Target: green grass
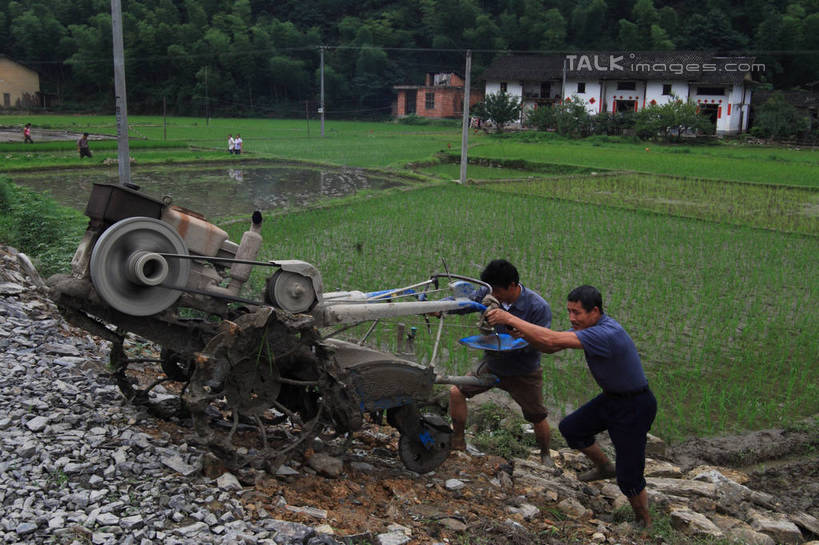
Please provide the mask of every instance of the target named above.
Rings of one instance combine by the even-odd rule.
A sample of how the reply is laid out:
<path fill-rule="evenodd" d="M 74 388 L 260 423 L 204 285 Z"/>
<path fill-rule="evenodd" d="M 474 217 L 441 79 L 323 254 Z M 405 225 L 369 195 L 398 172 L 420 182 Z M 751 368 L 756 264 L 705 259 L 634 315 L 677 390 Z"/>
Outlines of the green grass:
<path fill-rule="evenodd" d="M 474 147 L 470 151 L 470 156 L 506 160 L 522 160 L 534 163 L 554 163 L 597 168 L 609 170 L 625 170 L 682 176 L 801 186 L 819 187 L 819 151 L 727 145 L 701 146 L 674 146 L 642 143 L 636 144 L 552 140 L 544 142 L 528 142 L 519 138 L 483 138 L 474 142 Z"/>
<path fill-rule="evenodd" d="M 0 243 L 8 244 L 29 255 L 39 272 L 46 277 L 57 272 L 66 271 L 77 245 L 88 222 L 86 218 L 73 209 L 60 206 L 46 194 L 40 193 L 12 184 L 7 178 L 0 176 Z"/>
<path fill-rule="evenodd" d="M 502 183 L 485 184 L 485 188 L 506 193 L 525 194 L 634 209 L 650 210 L 658 213 L 791 232 L 819 235 L 819 188 L 798 187 L 748 183 L 728 183 L 705 179 L 632 174 L 576 176 Z"/>
<path fill-rule="evenodd" d="M 131 154 L 138 163 L 216 160 L 224 158 L 228 133 L 241 133 L 245 142 L 246 158 L 284 159 L 360 167 L 402 170 L 409 163 L 433 160 L 437 152 L 459 154 L 461 137 L 459 128 L 453 123 L 414 125 L 378 122 L 325 121 L 325 138 L 320 137 L 319 120 L 213 119 L 168 117 L 166 129 L 161 116 L 129 116 L 129 133 L 133 142 L 143 139 L 155 145 L 164 142 L 182 144 L 188 148 L 140 149 L 134 142 Z M 636 143 L 614 138 L 595 138 L 586 140 L 567 140 L 550 134 L 528 132 L 500 137 L 470 132 L 470 158 L 521 162 L 529 170 L 539 172 L 546 165 L 554 172 L 555 165 L 593 170 L 625 170 L 692 177 L 815 187 L 819 186 L 819 150 L 729 144 L 703 145 L 665 145 Z M 0 126 L 21 128 L 25 122 L 32 122 L 35 129 L 46 128 L 115 136 L 116 126 L 114 116 L 0 116 Z M 25 151 L 33 157 L 5 159 L 2 168 L 9 170 L 35 168 L 39 166 L 75 166 L 81 163 L 74 152 L 62 157 L 44 155 L 41 164 L 35 151 Z M 477 173 L 469 178 L 482 179 L 483 172 Z"/>
<path fill-rule="evenodd" d="M 450 270 L 476 276 L 490 259 L 503 256 L 519 266 L 524 284 L 539 291 L 553 306 L 555 329 L 569 329 L 564 300 L 571 288 L 588 282 L 603 291 L 605 310 L 623 324 L 635 340 L 660 405 L 653 431 L 669 440 L 784 424 L 795 417 L 819 412 L 818 338 L 815 333 L 819 310 L 809 295 L 819 290 L 819 239 L 808 237 L 524 195 L 505 195 L 469 187 L 447 186 L 413 191 L 341 206 L 274 217 L 265 223 L 263 259 L 301 258 L 319 267 L 326 290 L 345 289 L 373 290 L 400 286 L 442 269 L 441 258 L 445 258 Z M 599 390 L 590 377 L 581 352 L 567 351 L 543 358 L 547 396 L 556 416 L 578 406 Z M 443 361 L 450 372 L 466 372 L 479 355 L 457 343 L 458 338 L 475 333 L 474 316 L 446 318 L 447 330 L 443 340 Z M 409 317 L 401 320 L 420 329 L 416 347 L 421 360 L 431 357 L 432 338 L 423 319 Z M 394 321 L 381 326 L 372 338 L 374 343 L 388 348 L 394 344 Z M 229 227 L 232 239 L 238 240 L 244 227 L 239 223 Z"/>
<path fill-rule="evenodd" d="M 129 121 L 129 134 L 132 139 L 146 139 L 153 142 L 182 142 L 192 150 L 177 150 L 170 155 L 131 154 L 138 163 L 163 162 L 171 158 L 176 161 L 210 160 L 227 157 L 227 135 L 240 133 L 244 141 L 245 158 L 268 158 L 330 163 L 340 165 L 377 168 L 399 168 L 414 160 L 432 158 L 436 152 L 458 148 L 460 144 L 460 130 L 448 124 L 435 124 L 416 126 L 393 123 L 325 121 L 325 138 L 320 137 L 320 122 L 302 120 L 235 119 L 212 119 L 207 123 L 201 118 L 168 118 L 166 130 L 160 116 L 130 116 Z M 40 128 L 60 129 L 106 135 L 117 135 L 114 116 L 1 116 L 0 126 L 21 126 L 26 122 L 32 122 L 35 131 Z M 6 169 L 22 168 L 16 163 L 11 161 L 4 165 Z M 36 166 L 36 160 L 23 165 L 26 169 Z M 52 160 L 44 166 L 57 166 L 60 162 Z M 203 149 L 212 151 L 213 155 L 201 155 Z M 96 149 L 96 142 L 92 142 L 92 150 Z M 38 144 L 28 146 L 33 151 Z"/>

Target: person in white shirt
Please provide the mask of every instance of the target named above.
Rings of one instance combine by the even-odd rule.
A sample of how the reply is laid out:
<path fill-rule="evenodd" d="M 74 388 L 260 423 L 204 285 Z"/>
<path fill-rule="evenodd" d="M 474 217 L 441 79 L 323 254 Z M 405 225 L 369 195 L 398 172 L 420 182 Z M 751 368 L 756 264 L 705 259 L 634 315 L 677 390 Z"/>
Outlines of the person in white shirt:
<path fill-rule="evenodd" d="M 238 155 L 242 153 L 243 140 L 239 134 L 237 134 L 235 139 L 234 140 L 234 153 Z"/>
<path fill-rule="evenodd" d="M 235 149 L 235 141 L 232 135 L 233 134 L 229 134 L 228 143 L 228 148 L 229 154 L 233 154 Z"/>

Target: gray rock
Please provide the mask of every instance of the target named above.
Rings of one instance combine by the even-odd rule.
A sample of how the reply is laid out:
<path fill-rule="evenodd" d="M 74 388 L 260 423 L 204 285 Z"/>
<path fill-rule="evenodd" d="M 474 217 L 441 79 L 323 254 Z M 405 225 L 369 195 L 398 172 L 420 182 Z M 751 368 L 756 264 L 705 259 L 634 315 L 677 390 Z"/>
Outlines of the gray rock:
<path fill-rule="evenodd" d="M 787 520 L 774 519 L 760 513 L 753 513 L 750 520 L 751 527 L 758 532 L 765 534 L 773 538 L 776 543 L 781 544 L 798 544 L 803 542 L 804 538 L 800 530 L 794 523 Z"/>
<path fill-rule="evenodd" d="M 525 520 L 530 520 L 537 516 L 541 511 L 535 506 L 527 503 L 523 503 L 518 506 L 507 506 L 507 511 L 513 514 L 518 514 L 522 516 Z"/>
<path fill-rule="evenodd" d="M 580 502 L 573 498 L 567 498 L 557 504 L 558 509 L 574 518 L 579 519 L 591 518 L 593 516 L 593 512 L 585 507 Z"/>
<path fill-rule="evenodd" d="M 192 536 L 198 533 L 208 530 L 208 526 L 202 522 L 197 522 L 190 525 L 182 527 L 177 528 L 173 531 L 179 535 L 188 536 Z"/>
<path fill-rule="evenodd" d="M 325 510 L 307 506 L 300 506 L 286 505 L 285 508 L 289 511 L 296 513 L 309 515 L 310 516 L 321 520 L 325 520 L 329 513 Z"/>
<path fill-rule="evenodd" d="M 37 525 L 33 523 L 29 522 L 24 522 L 15 527 L 15 532 L 20 536 L 31 534 L 37 530 Z"/>
<path fill-rule="evenodd" d="M 341 459 L 333 457 L 323 452 L 318 452 L 311 456 L 308 461 L 308 465 L 319 473 L 326 476 L 334 478 L 340 476 L 343 471 L 343 462 Z"/>
<path fill-rule="evenodd" d="M 749 545 L 775 545 L 775 542 L 773 538 L 763 533 L 757 532 L 750 528 L 738 527 L 726 531 L 727 536 L 741 543 Z"/>
<path fill-rule="evenodd" d="M 162 463 L 182 475 L 188 477 L 194 474 L 198 471 L 198 468 L 185 462 L 180 456 L 177 455 L 162 459 Z"/>
<path fill-rule="evenodd" d="M 399 532 L 378 534 L 376 537 L 378 545 L 405 545 L 411 541 L 411 537 Z"/>
<path fill-rule="evenodd" d="M 703 515 L 688 509 L 673 509 L 670 514 L 671 526 L 687 535 L 694 536 L 720 538 L 724 536 L 723 532 L 713 522 Z"/>
<path fill-rule="evenodd" d="M 26 422 L 26 426 L 30 431 L 35 432 L 39 432 L 43 430 L 47 426 L 49 421 L 48 417 L 42 416 L 36 416 Z"/>
<path fill-rule="evenodd" d="M 100 513 L 97 518 L 97 523 L 104 526 L 111 526 L 119 524 L 121 518 L 109 512 L 105 513 Z"/>
<path fill-rule="evenodd" d="M 0 295 L 16 295 L 24 292 L 26 289 L 25 287 L 19 284 L 11 282 L 0 283 Z"/>
<path fill-rule="evenodd" d="M 217 480 L 217 485 L 220 489 L 225 490 L 241 490 L 242 486 L 238 480 L 237 477 L 230 473 L 223 473 Z"/>
<path fill-rule="evenodd" d="M 445 488 L 452 491 L 459 490 L 465 487 L 465 483 L 458 479 L 447 479 L 445 483 Z"/>
<path fill-rule="evenodd" d="M 819 520 L 809 514 L 802 512 L 789 515 L 789 519 L 798 526 L 810 532 L 815 535 L 819 535 Z"/>
<path fill-rule="evenodd" d="M 654 490 L 668 495 L 689 497 L 696 496 L 700 496 L 714 499 L 717 495 L 717 488 L 716 484 L 681 479 L 661 478 L 650 477 L 646 479 L 648 487 Z"/>
<path fill-rule="evenodd" d="M 444 527 L 454 531 L 464 531 L 467 529 L 467 525 L 461 521 L 457 519 L 447 517 L 438 520 L 439 524 Z"/>

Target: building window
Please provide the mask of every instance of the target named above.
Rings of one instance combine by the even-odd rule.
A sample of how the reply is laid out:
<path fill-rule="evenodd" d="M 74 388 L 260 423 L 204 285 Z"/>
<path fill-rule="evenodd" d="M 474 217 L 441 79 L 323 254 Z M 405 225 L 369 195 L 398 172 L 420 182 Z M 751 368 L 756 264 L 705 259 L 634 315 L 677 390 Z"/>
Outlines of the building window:
<path fill-rule="evenodd" d="M 585 82 L 578 82 L 577 85 L 577 93 L 580 94 L 584 94 L 585 92 L 586 85 Z"/>
<path fill-rule="evenodd" d="M 662 91 L 662 95 L 666 95 L 667 96 L 672 94 L 672 85 L 670 84 L 663 84 Z"/>
<path fill-rule="evenodd" d="M 3 93 L 3 102 L 5 107 L 9 107 L 10 105 L 10 94 L 8 93 Z"/>
<path fill-rule="evenodd" d="M 725 95 L 725 89 L 720 87 L 697 87 L 697 95 L 703 95 L 720 96 Z"/>
<path fill-rule="evenodd" d="M 435 93 L 433 92 L 426 92 L 425 95 L 425 109 L 428 110 L 434 110 L 435 108 Z"/>
<path fill-rule="evenodd" d="M 500 92 L 505 93 L 507 92 L 507 82 L 503 81 L 501 81 L 500 84 Z"/>
<path fill-rule="evenodd" d="M 636 82 L 632 81 L 621 81 L 617 83 L 617 90 L 629 91 L 630 90 L 636 90 Z"/>
<path fill-rule="evenodd" d="M 551 83 L 549 82 L 542 82 L 540 86 L 540 98 L 549 98 L 551 94 Z"/>

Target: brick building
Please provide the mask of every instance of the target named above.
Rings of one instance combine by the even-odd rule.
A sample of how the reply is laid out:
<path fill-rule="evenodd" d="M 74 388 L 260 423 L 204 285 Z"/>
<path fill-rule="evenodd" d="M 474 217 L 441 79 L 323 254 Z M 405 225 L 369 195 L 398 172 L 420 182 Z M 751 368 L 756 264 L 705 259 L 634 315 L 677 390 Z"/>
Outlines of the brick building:
<path fill-rule="evenodd" d="M 463 77 L 455 73 L 430 73 L 426 74 L 425 85 L 400 85 L 392 87 L 397 95 L 393 105 L 393 116 L 400 117 L 414 114 L 422 117 L 435 118 L 457 118 L 463 115 L 464 88 L 465 84 Z M 470 107 L 483 99 L 483 90 L 472 88 L 470 94 Z"/>

